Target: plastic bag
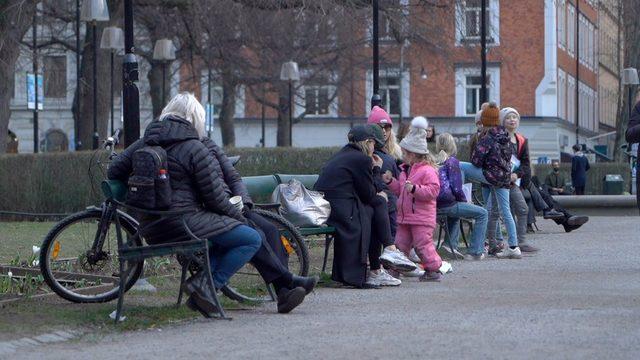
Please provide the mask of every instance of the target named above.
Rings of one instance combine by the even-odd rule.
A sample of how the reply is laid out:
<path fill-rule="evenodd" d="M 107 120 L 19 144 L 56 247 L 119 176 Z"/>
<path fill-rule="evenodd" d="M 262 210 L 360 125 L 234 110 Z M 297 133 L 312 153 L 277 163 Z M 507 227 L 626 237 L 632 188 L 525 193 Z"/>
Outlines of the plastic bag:
<path fill-rule="evenodd" d="M 329 202 L 324 199 L 323 193 L 306 189 L 298 180 L 292 179 L 286 184 L 281 184 L 277 186 L 272 194 L 272 202 L 281 204 L 281 215 L 298 227 L 305 227 L 320 226 L 326 223 L 329 217 L 331 211 Z"/>

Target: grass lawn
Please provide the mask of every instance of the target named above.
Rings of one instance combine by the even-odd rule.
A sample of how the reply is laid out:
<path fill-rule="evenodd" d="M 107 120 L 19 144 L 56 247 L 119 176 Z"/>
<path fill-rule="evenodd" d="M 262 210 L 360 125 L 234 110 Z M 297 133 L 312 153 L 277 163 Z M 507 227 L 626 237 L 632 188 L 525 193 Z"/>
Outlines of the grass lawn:
<path fill-rule="evenodd" d="M 54 226 L 55 222 L 0 222 L 0 264 L 6 264 L 18 256 L 23 260 L 28 259 L 32 254 L 32 246 L 35 245 L 40 247 L 44 238 L 51 228 Z"/>

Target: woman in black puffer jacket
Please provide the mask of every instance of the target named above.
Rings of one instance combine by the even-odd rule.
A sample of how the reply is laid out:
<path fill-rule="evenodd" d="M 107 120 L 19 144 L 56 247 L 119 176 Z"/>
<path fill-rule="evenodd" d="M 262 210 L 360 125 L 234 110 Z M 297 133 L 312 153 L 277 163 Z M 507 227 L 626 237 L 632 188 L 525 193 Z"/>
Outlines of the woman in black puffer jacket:
<path fill-rule="evenodd" d="M 193 213 L 186 215 L 186 222 L 192 232 L 200 238 L 209 238 L 213 244 L 209 251 L 213 278 L 216 289 L 223 287 L 234 273 L 247 263 L 256 253 L 262 244 L 261 235 L 247 224 L 247 220 L 240 210 L 229 202 L 230 195 L 224 178 L 220 173 L 220 165 L 202 138 L 204 134 L 204 108 L 193 95 L 184 93 L 174 97 L 164 109 L 159 120 L 151 123 L 147 128 L 143 138 L 135 142 L 121 153 L 109 167 L 108 178 L 122 181 L 126 183 L 132 171 L 132 154 L 146 145 L 163 147 L 167 153 L 168 172 L 172 193 L 170 210 L 194 209 Z M 143 235 L 149 243 L 184 241 L 191 239 L 183 228 L 179 218 L 172 218 L 148 227 Z M 302 302 L 306 291 L 299 287 L 279 295 L 278 307 L 281 311 L 281 302 L 285 305 L 282 309 L 289 311 Z M 205 314 L 216 310 L 212 307 L 200 301 L 206 297 L 206 290 L 191 287 L 189 304 Z M 142 226 L 150 223 L 150 219 L 141 219 Z M 195 279 L 191 283 L 200 283 Z"/>

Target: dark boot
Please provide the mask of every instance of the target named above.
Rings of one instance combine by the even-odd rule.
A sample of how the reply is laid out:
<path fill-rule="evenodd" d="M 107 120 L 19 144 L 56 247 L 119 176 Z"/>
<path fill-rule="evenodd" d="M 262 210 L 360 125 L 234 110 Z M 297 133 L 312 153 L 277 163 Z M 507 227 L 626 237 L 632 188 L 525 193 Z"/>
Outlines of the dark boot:
<path fill-rule="evenodd" d="M 288 313 L 302 303 L 305 297 L 305 289 L 301 287 L 297 287 L 293 289 L 282 288 L 278 291 L 277 298 L 277 308 L 279 313 Z"/>
<path fill-rule="evenodd" d="M 215 295 L 211 292 L 215 291 L 207 280 L 207 272 L 204 270 L 200 270 L 186 281 L 183 287 L 183 291 L 189 295 L 189 298 L 186 305 L 191 309 L 199 312 L 206 317 L 211 317 L 210 314 L 214 314 L 220 312 L 213 299 Z"/>
<path fill-rule="evenodd" d="M 581 226 L 587 222 L 588 222 L 589 218 L 588 216 L 572 216 L 567 219 L 567 224 L 571 226 L 577 226 L 576 229 Z"/>
<path fill-rule="evenodd" d="M 318 276 L 305 277 L 294 275 L 293 274 L 293 279 L 291 283 L 291 287 L 293 288 L 297 287 L 301 287 L 305 289 L 305 292 L 307 295 L 312 292 L 316 285 L 319 279 Z"/>

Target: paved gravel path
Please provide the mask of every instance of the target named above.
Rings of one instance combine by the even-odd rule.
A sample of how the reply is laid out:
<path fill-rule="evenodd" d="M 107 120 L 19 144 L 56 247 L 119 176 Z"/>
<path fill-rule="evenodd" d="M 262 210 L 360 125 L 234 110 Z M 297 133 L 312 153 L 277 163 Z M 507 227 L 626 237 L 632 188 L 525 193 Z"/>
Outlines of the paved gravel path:
<path fill-rule="evenodd" d="M 377 290 L 320 289 L 291 315 L 277 315 L 273 305 L 251 311 L 233 312 L 234 320 L 230 322 L 200 320 L 174 327 L 116 335 L 98 342 L 82 340 L 48 345 L 13 354 L 11 358 L 70 359 L 155 358 L 259 359 L 308 358 L 318 359 L 469 358 L 511 359 L 516 358 L 617 358 L 640 359 L 640 256 L 638 249 L 640 217 L 598 217 L 577 231 L 567 234 L 551 221 L 539 220 L 542 232 L 532 237 L 532 241 L 542 249 L 539 254 L 519 260 L 490 259 L 483 262 L 454 262 L 454 272 L 438 284 L 407 281 L 400 287 Z"/>

